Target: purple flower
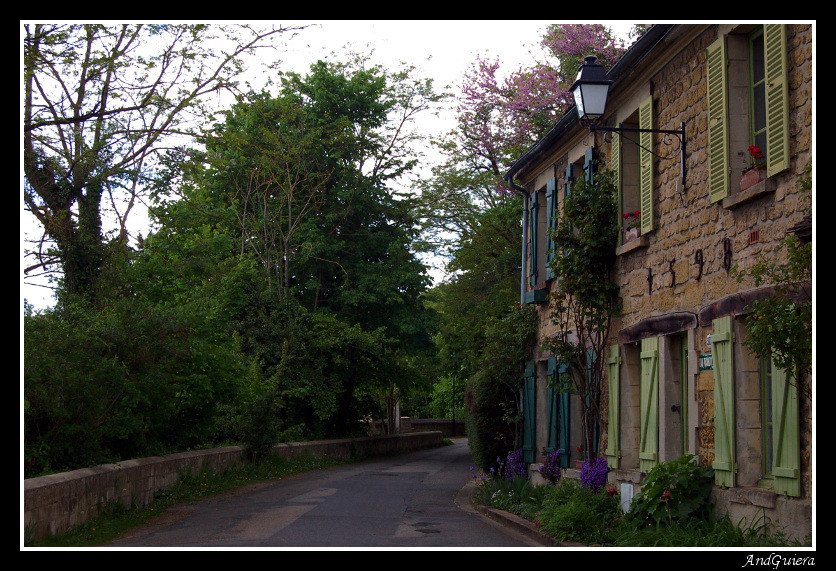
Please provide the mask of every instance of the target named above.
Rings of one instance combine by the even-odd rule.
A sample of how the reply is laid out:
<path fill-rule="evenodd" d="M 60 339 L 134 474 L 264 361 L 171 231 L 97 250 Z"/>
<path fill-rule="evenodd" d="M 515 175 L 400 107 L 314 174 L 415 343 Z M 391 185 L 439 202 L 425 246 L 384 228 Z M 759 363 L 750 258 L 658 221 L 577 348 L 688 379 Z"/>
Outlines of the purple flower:
<path fill-rule="evenodd" d="M 583 486 L 589 488 L 595 493 L 606 484 L 609 468 L 607 464 L 606 458 L 601 457 L 593 460 L 589 458 L 582 463 L 580 479 Z"/>
<path fill-rule="evenodd" d="M 560 458 L 561 450 L 555 450 L 552 452 L 547 454 L 545 459 L 539 470 L 541 475 L 554 485 L 559 480 L 561 476 Z"/>
<path fill-rule="evenodd" d="M 522 450 L 517 450 L 510 453 L 507 458 L 507 462 L 504 469 L 504 477 L 507 479 L 512 479 L 518 476 L 523 477 L 527 477 L 527 466 L 523 459 L 523 454 Z"/>

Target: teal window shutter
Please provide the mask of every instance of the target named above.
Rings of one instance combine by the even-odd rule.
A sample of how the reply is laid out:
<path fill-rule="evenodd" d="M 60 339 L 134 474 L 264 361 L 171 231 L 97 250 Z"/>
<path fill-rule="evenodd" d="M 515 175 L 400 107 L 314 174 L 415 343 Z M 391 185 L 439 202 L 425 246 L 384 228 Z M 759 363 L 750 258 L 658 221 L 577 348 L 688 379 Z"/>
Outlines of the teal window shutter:
<path fill-rule="evenodd" d="M 546 279 L 554 279 L 554 272 L 551 266 L 554 254 L 553 250 L 554 246 L 552 238 L 552 232 L 555 226 L 556 205 L 557 201 L 556 183 L 556 179 L 552 178 L 547 182 L 546 191 L 546 212 L 548 227 L 546 240 Z"/>
<path fill-rule="evenodd" d="M 592 349 L 587 350 L 587 380 L 588 386 L 591 386 L 592 371 L 597 357 L 596 352 Z M 592 443 L 593 448 L 590 457 L 594 458 L 598 456 L 599 431 L 599 427 L 597 423 L 593 427 Z M 590 405 L 590 400 L 587 395 L 586 402 L 588 408 Z"/>
<path fill-rule="evenodd" d="M 526 463 L 532 463 L 535 459 L 536 412 L 536 367 L 534 361 L 529 361 L 526 365 L 523 390 L 523 427 L 522 444 L 523 458 Z"/>
<path fill-rule="evenodd" d="M 596 164 L 594 147 L 590 147 L 585 151 L 584 162 L 584 175 L 588 183 L 592 184 L 594 181 L 594 176 L 596 172 Z"/>
<path fill-rule="evenodd" d="M 548 361 L 547 372 L 548 385 L 547 392 L 547 427 L 548 425 L 546 451 L 549 453 L 553 452 L 558 447 L 558 402 L 560 391 L 557 385 L 557 364 L 556 357 L 550 357 Z"/>
<path fill-rule="evenodd" d="M 568 164 L 565 170 L 564 177 L 564 190 L 563 194 L 564 198 L 571 193 L 571 189 L 575 179 L 573 173 L 573 164 Z"/>
<path fill-rule="evenodd" d="M 570 373 L 566 365 L 561 363 L 558 366 L 557 374 L 560 386 L 562 389 L 558 397 L 558 444 L 561 451 L 560 462 L 561 467 L 569 468 L 570 446 L 570 422 L 571 418 L 570 411 L 570 392 L 568 389 L 570 385 L 570 381 L 568 377 Z"/>
<path fill-rule="evenodd" d="M 532 191 L 530 198 L 530 211 L 529 215 L 530 229 L 530 269 L 529 273 L 531 286 L 536 285 L 538 278 L 537 258 L 538 246 L 538 237 L 537 233 L 538 227 L 538 191 Z"/>

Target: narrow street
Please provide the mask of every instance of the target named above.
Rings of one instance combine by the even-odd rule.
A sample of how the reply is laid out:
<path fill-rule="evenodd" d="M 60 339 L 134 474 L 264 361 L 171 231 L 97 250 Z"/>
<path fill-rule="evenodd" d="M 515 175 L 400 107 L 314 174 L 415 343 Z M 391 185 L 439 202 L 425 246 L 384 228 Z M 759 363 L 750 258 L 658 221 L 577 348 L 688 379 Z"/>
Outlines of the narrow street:
<path fill-rule="evenodd" d="M 111 547 L 259 547 L 270 548 L 353 547 L 366 548 L 503 547 L 508 548 L 532 546 L 530 541 L 478 515 L 470 505 L 468 495 L 471 459 L 466 439 L 456 439 L 454 445 L 305 474 L 220 498 L 181 506 L 169 511 L 160 521 L 112 543 Z"/>

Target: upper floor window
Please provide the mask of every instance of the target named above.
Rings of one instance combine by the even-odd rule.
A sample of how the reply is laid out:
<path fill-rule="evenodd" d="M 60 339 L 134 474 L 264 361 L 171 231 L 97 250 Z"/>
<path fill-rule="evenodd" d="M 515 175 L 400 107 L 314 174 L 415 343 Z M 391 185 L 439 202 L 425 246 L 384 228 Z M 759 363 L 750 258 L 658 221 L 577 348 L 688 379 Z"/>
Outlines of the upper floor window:
<path fill-rule="evenodd" d="M 733 33 L 720 37 L 706 49 L 706 68 L 708 127 L 709 195 L 712 202 L 721 200 L 740 190 L 739 182 L 741 173 L 749 164 L 748 146 L 755 145 L 762 149 L 766 157 L 767 177 L 789 168 L 789 120 L 787 74 L 787 46 L 785 25 L 781 24 L 767 24 L 760 26 L 745 26 L 735 29 Z"/>

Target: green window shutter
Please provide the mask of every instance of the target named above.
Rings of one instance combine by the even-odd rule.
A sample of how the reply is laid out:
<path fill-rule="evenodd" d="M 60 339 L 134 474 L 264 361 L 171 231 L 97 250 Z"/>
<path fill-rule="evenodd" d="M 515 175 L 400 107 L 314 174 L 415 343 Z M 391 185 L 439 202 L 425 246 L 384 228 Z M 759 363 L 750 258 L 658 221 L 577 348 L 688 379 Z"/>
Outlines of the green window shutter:
<path fill-rule="evenodd" d="M 711 203 L 721 200 L 729 195 L 729 159 L 727 93 L 727 65 L 725 41 L 725 37 L 721 37 L 710 45 L 706 51 L 706 67 L 708 122 L 708 133 L 709 197 Z"/>
<path fill-rule="evenodd" d="M 548 381 L 547 396 L 547 424 L 548 428 L 546 449 L 549 453 L 555 450 L 558 446 L 558 407 L 559 387 L 556 386 L 557 364 L 555 357 L 550 357 L 548 361 L 547 376 Z"/>
<path fill-rule="evenodd" d="M 594 176 L 597 170 L 594 149 L 594 147 L 590 147 L 585 151 L 584 162 L 584 175 L 588 183 L 592 184 L 594 181 Z"/>
<path fill-rule="evenodd" d="M 624 211 L 622 188 L 622 177 L 621 160 L 622 156 L 621 149 L 621 134 L 618 132 L 612 132 L 610 167 L 614 175 L 614 180 L 617 194 L 618 206 L 618 222 L 620 228 L 622 220 L 621 216 Z M 619 232 L 618 244 L 622 243 L 624 234 L 623 232 Z M 617 127 L 621 128 L 622 124 L 619 123 Z"/>
<path fill-rule="evenodd" d="M 621 361 L 620 354 L 620 349 L 618 345 L 610 347 L 608 359 L 608 376 L 607 381 L 609 401 L 608 420 L 607 430 L 608 438 L 608 444 L 605 453 L 609 467 L 614 468 L 618 468 L 621 455 L 619 443 L 620 437 L 619 429 L 620 425 L 620 392 L 619 373 Z"/>
<path fill-rule="evenodd" d="M 571 394 L 569 390 L 570 383 L 568 376 L 570 373 L 568 368 L 564 363 L 559 364 L 557 373 L 560 385 L 562 389 L 558 396 L 558 444 L 561 451 L 560 462 L 561 467 L 569 468 L 570 446 L 570 422 L 571 418 L 570 409 L 570 400 Z"/>
<path fill-rule="evenodd" d="M 766 88 L 766 123 L 767 127 L 766 146 L 767 175 L 771 176 L 789 167 L 789 114 L 787 68 L 787 45 L 785 24 L 764 24 L 764 45 Z"/>
<path fill-rule="evenodd" d="M 526 365 L 523 390 L 523 425 L 522 444 L 523 458 L 525 462 L 530 463 L 534 462 L 535 456 L 536 414 L 536 367 L 534 361 L 529 361 Z"/>
<path fill-rule="evenodd" d="M 531 286 L 536 285 L 538 278 L 537 260 L 538 242 L 538 237 L 537 233 L 538 225 L 538 192 L 532 191 L 530 199 L 530 211 L 529 215 L 530 229 L 530 269 L 529 273 Z"/>
<path fill-rule="evenodd" d="M 640 443 L 639 455 L 641 471 L 647 473 L 658 461 L 658 427 L 659 423 L 658 402 L 659 397 L 658 384 L 658 353 L 658 338 L 649 338 L 641 341 L 640 362 Z"/>
<path fill-rule="evenodd" d="M 642 131 L 639 135 L 640 146 L 639 151 L 639 186 L 641 217 L 641 233 L 644 234 L 653 230 L 653 211 L 654 201 L 653 192 L 654 188 L 653 171 L 653 154 L 648 150 L 652 148 L 652 133 Z M 639 129 L 653 129 L 652 95 L 642 102 L 639 107 Z"/>
<path fill-rule="evenodd" d="M 555 226 L 555 219 L 557 198 L 556 185 L 556 179 L 552 178 L 547 182 L 546 191 L 546 213 L 548 225 L 546 248 L 546 279 L 554 279 L 554 271 L 550 266 L 554 256 L 553 247 L 552 232 Z"/>
<path fill-rule="evenodd" d="M 773 462 L 771 472 L 774 478 L 774 489 L 776 493 L 784 494 L 790 496 L 800 496 L 800 450 L 799 427 L 799 408 L 797 387 L 790 376 L 783 370 L 778 369 L 773 362 L 772 371 Z"/>
<path fill-rule="evenodd" d="M 713 320 L 713 331 L 711 338 L 714 380 L 714 419 L 715 441 L 715 460 L 712 466 L 715 471 L 715 481 L 718 485 L 733 487 L 735 483 L 736 460 L 735 456 L 734 403 L 733 335 L 732 326 L 732 318 L 728 316 Z"/>

